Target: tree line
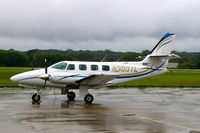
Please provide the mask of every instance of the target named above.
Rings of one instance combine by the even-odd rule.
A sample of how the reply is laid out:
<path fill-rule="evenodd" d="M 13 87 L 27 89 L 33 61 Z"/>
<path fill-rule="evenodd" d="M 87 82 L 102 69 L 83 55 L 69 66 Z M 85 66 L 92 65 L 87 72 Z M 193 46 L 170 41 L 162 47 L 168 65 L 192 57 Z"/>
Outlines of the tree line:
<path fill-rule="evenodd" d="M 143 59 L 140 57 L 144 57 L 151 52 L 147 50 L 145 50 L 141 52 L 116 52 L 109 50 L 104 50 L 92 51 L 88 50 L 82 51 L 84 50 L 75 51 L 70 49 L 66 50 L 42 50 L 36 49 L 25 51 L 19 51 L 12 49 L 8 50 L 0 50 L 0 66 L 3 67 L 43 67 L 46 65 L 48 66 L 60 61 L 66 60 L 71 61 L 124 61 L 138 61 Z M 173 51 L 173 53 L 178 55 L 182 58 L 169 61 L 179 63 L 178 68 L 187 69 L 200 69 L 200 52 L 181 52 Z M 45 58 L 47 60 L 47 64 L 44 63 Z"/>

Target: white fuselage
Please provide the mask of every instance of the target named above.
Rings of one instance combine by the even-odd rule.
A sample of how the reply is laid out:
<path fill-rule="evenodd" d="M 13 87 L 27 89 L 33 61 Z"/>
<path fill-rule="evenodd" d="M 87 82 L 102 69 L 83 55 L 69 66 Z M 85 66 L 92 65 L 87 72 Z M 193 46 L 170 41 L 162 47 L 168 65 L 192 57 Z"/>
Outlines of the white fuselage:
<path fill-rule="evenodd" d="M 94 62 L 72 61 L 63 61 L 48 67 L 48 79 L 46 82 L 45 87 L 52 87 L 63 88 L 67 86 L 68 85 L 77 85 L 77 81 L 79 81 L 92 75 L 117 75 L 115 78 L 107 82 L 104 86 L 108 86 L 121 83 L 148 77 L 161 74 L 165 72 L 166 72 L 166 68 L 161 68 L 164 63 L 159 66 L 152 68 L 151 67 L 146 65 L 141 62 Z M 40 70 L 35 70 L 27 72 L 22 73 L 11 77 L 11 80 L 17 82 L 21 85 L 35 88 L 40 87 L 44 87 L 44 84 L 45 80 L 41 77 L 45 77 L 45 69 L 38 69 Z M 95 85 L 98 86 L 100 85 Z"/>

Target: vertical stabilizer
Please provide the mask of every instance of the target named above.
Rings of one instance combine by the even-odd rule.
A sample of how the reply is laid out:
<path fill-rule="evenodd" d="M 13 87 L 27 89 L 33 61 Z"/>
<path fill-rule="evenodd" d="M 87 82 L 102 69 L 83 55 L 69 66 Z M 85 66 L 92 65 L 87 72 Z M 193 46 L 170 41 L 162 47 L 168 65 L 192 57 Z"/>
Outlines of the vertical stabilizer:
<path fill-rule="evenodd" d="M 173 41 L 175 38 L 175 34 L 173 33 L 166 33 L 157 44 L 152 50 L 151 53 L 151 55 L 170 55 L 172 50 L 173 45 Z"/>
<path fill-rule="evenodd" d="M 166 68 L 168 63 L 169 59 L 172 49 L 173 45 L 173 41 L 175 38 L 175 34 L 171 33 L 166 33 L 157 44 L 152 50 L 150 54 L 146 56 L 146 58 L 142 61 L 143 65 L 147 65 L 152 68 Z"/>

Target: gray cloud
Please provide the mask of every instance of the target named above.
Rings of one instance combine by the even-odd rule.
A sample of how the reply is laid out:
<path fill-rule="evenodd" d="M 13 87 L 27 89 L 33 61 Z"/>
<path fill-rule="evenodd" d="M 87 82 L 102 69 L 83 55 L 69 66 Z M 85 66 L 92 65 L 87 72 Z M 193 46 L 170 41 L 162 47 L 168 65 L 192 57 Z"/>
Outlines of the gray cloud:
<path fill-rule="evenodd" d="M 151 49 L 164 33 L 168 32 L 173 32 L 177 34 L 175 49 L 179 51 L 200 51 L 200 18 L 198 14 L 200 11 L 199 4 L 200 6 L 200 1 L 196 0 L 147 0 L 122 0 L 72 0 L 74 1 L 66 0 L 8 0 L 4 1 L 0 1 L 0 48 L 3 49 L 16 48 L 14 49 L 24 50 L 36 48 L 49 49 L 49 48 L 64 49 L 89 49 L 93 50 L 102 49 L 109 49 L 117 51 L 140 51 L 146 49 Z"/>

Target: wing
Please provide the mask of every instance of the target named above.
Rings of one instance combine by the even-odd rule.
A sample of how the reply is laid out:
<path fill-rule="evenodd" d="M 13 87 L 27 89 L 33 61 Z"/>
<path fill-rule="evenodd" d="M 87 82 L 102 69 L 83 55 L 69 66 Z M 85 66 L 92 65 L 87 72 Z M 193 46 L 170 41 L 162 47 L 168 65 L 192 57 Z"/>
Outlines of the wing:
<path fill-rule="evenodd" d="M 76 83 L 80 84 L 78 85 L 87 86 L 97 86 L 106 85 L 106 83 L 114 79 L 120 75 L 112 74 L 99 74 L 97 75 L 90 75 L 90 76 L 77 81 Z"/>

